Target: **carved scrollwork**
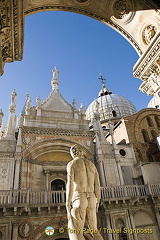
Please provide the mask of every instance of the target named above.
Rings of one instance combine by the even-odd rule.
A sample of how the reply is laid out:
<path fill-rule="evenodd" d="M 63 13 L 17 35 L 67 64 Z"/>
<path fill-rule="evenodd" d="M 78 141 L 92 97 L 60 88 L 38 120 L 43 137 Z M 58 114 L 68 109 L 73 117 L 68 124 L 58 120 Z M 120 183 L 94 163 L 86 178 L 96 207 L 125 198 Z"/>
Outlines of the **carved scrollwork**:
<path fill-rule="evenodd" d="M 11 42 L 11 34 L 10 17 L 10 3 L 7 1 L 2 1 L 0 11 L 0 25 L 1 43 L 1 48 L 2 60 L 1 65 L 2 63 L 1 69 L 3 69 L 3 66 L 5 62 L 10 62 L 12 61 Z"/>
<path fill-rule="evenodd" d="M 157 31 L 157 30 L 156 26 L 155 26 L 151 24 L 149 25 L 148 25 L 143 29 L 142 36 L 143 41 L 147 46 L 149 44 L 155 35 Z"/>

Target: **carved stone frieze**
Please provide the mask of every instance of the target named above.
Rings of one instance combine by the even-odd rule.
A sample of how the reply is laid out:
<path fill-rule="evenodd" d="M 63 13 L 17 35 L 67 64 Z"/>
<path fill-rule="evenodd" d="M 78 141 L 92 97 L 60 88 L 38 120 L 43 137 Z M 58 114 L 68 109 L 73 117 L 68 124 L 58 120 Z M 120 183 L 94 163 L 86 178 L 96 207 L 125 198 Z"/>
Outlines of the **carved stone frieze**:
<path fill-rule="evenodd" d="M 46 135 L 51 135 L 68 136 L 78 136 L 89 137 L 93 137 L 94 135 L 94 133 L 89 131 L 83 131 L 81 130 L 77 131 L 67 130 L 51 129 L 47 129 L 33 128 L 29 128 L 25 127 L 27 128 L 23 128 L 23 133 L 28 134 Z"/>
<path fill-rule="evenodd" d="M 148 49 L 147 50 L 138 61 L 134 67 L 133 71 L 134 75 L 134 77 L 140 78 L 143 82 L 140 87 L 139 90 L 149 95 L 153 95 L 159 90 L 160 86 L 160 33 L 155 37 L 155 41 L 149 45 Z"/>

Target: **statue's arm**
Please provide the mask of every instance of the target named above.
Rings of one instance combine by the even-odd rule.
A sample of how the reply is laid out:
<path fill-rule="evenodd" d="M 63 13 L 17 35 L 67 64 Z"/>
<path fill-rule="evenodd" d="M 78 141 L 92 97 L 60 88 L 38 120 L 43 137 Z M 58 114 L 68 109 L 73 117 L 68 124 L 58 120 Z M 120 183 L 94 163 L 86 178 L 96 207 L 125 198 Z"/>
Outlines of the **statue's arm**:
<path fill-rule="evenodd" d="M 98 210 L 99 204 L 101 196 L 100 190 L 100 186 L 99 175 L 97 169 L 95 169 L 95 175 L 94 188 L 94 192 L 97 199 L 97 212 Z"/>
<path fill-rule="evenodd" d="M 72 199 L 74 188 L 74 173 L 73 166 L 69 164 L 67 166 L 67 178 L 66 193 L 66 204 L 67 214 L 70 215 L 71 205 Z"/>

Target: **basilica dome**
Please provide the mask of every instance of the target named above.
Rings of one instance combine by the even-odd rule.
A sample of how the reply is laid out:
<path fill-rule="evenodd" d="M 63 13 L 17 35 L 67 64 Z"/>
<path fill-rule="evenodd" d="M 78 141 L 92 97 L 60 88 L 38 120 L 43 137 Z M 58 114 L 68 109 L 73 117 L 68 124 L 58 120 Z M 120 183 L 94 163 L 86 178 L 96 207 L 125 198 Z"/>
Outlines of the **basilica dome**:
<path fill-rule="evenodd" d="M 106 87 L 103 87 L 99 93 L 98 96 L 98 98 L 93 101 L 89 106 L 86 111 L 86 119 L 89 120 L 93 119 L 94 115 L 94 112 L 98 112 L 100 115 L 100 121 L 108 120 L 109 119 L 125 117 L 132 115 L 136 113 L 136 109 L 134 105 L 126 98 L 117 94 L 113 94 L 109 89 L 106 89 Z"/>

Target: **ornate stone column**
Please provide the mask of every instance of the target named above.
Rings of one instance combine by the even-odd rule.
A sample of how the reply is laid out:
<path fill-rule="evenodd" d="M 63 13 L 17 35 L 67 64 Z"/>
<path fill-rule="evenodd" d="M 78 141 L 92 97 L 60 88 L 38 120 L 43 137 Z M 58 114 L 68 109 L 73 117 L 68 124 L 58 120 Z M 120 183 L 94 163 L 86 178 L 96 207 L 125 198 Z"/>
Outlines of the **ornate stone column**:
<path fill-rule="evenodd" d="M 17 222 L 16 220 L 12 222 L 13 225 L 13 229 L 12 240 L 17 240 L 18 238 L 18 220 Z"/>
<path fill-rule="evenodd" d="M 44 170 L 44 172 L 46 176 L 46 191 L 50 190 L 49 189 L 49 185 L 48 178 L 50 171 L 48 170 Z"/>
<path fill-rule="evenodd" d="M 133 211 L 130 209 L 127 211 L 129 212 L 129 216 L 131 224 L 131 228 L 134 229 L 135 229 L 135 227 L 133 215 Z M 138 240 L 137 234 L 135 233 L 133 233 L 134 237 L 134 240 Z"/>
<path fill-rule="evenodd" d="M 155 212 L 158 225 L 160 231 L 160 218 L 159 207 L 155 207 Z"/>
<path fill-rule="evenodd" d="M 106 221 L 106 225 L 107 229 L 112 229 L 111 225 L 110 216 L 110 212 L 107 210 L 105 210 Z M 111 233 L 106 234 L 107 236 L 107 240 L 113 240 L 113 237 Z"/>
<path fill-rule="evenodd" d="M 16 155 L 15 153 L 15 167 L 14 182 L 14 190 L 18 190 L 19 188 L 19 183 L 20 169 L 21 155 L 21 153 L 17 153 Z"/>

